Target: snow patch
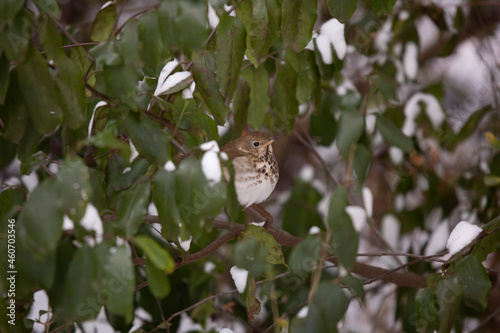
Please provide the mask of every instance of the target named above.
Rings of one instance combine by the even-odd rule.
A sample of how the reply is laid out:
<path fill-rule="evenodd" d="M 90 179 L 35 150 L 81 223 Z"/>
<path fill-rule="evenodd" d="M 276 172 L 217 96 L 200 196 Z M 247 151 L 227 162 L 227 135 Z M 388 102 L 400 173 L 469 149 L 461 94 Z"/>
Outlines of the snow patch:
<path fill-rule="evenodd" d="M 346 43 L 344 33 L 344 24 L 341 23 L 336 19 L 333 18 L 323 24 L 321 28 L 320 32 L 316 40 L 316 44 L 325 64 L 332 64 L 333 60 L 331 46 L 333 45 L 338 58 L 343 59 L 346 53 Z"/>
<path fill-rule="evenodd" d="M 220 150 L 218 144 L 215 140 L 214 140 L 207 142 L 200 145 L 200 149 L 204 151 L 210 151 L 219 152 Z"/>
<path fill-rule="evenodd" d="M 321 230 L 320 228 L 316 226 L 313 226 L 309 229 L 308 234 L 312 235 L 314 234 L 318 234 L 322 231 Z"/>
<path fill-rule="evenodd" d="M 219 183 L 221 180 L 222 175 L 222 171 L 219 158 L 215 151 L 207 151 L 203 156 L 201 161 L 201 165 L 204 176 L 208 180 L 210 184 Z"/>
<path fill-rule="evenodd" d="M 404 109 L 405 117 L 405 121 L 402 128 L 403 133 L 408 136 L 414 136 L 417 126 L 415 122 L 417 117 L 420 113 L 420 103 L 425 104 L 425 111 L 432 124 L 433 128 L 435 129 L 441 126 L 445 118 L 445 115 L 437 99 L 433 95 L 429 94 L 420 93 L 416 93 L 410 98 L 406 104 Z"/>
<path fill-rule="evenodd" d="M 63 231 L 67 231 L 75 229 L 74 228 L 74 222 L 66 215 L 64 215 L 63 220 Z"/>
<path fill-rule="evenodd" d="M 177 72 L 168 77 L 161 85 L 161 87 L 159 83 L 155 91 L 154 96 L 158 96 L 167 92 L 181 82 L 186 80 L 187 79 L 191 76 L 191 73 L 187 71 L 180 71 L 182 72 Z"/>
<path fill-rule="evenodd" d="M 38 175 L 35 173 L 37 172 L 33 172 L 29 175 L 22 175 L 21 178 L 22 181 L 26 188 L 27 188 L 28 192 L 32 192 L 34 188 L 36 188 L 39 182 Z"/>
<path fill-rule="evenodd" d="M 169 171 L 167 172 L 171 172 L 175 171 L 176 167 L 174 163 L 171 161 L 167 161 L 165 165 L 164 166 L 164 170 Z"/>
<path fill-rule="evenodd" d="M 363 202 L 366 213 L 368 217 L 371 217 L 373 214 L 373 194 L 369 187 L 363 187 L 362 190 L 362 194 Z"/>
<path fill-rule="evenodd" d="M 154 202 L 152 200 L 148 206 L 148 215 L 151 215 L 158 216 L 158 211 L 156 206 Z"/>
<path fill-rule="evenodd" d="M 469 223 L 465 221 L 460 221 L 457 225 L 453 230 L 449 236 L 445 247 L 449 250 L 449 255 L 453 255 L 459 252 L 473 241 L 482 231 L 482 229 L 475 225 Z"/>
<path fill-rule="evenodd" d="M 300 311 L 297 314 L 297 318 L 306 318 L 308 314 L 309 307 L 307 305 L 303 307 L 302 307 Z"/>
<path fill-rule="evenodd" d="M 103 238 L 103 226 L 102 221 L 99 215 L 99 213 L 95 206 L 88 202 L 85 213 L 79 224 L 88 231 L 95 231 L 95 237 L 94 239 L 86 237 L 87 243 L 93 247 L 96 243 L 98 244 L 102 242 Z"/>
<path fill-rule="evenodd" d="M 131 171 L 131 168 L 130 167 L 126 167 L 123 171 L 122 174 L 125 174 Z"/>
<path fill-rule="evenodd" d="M 216 266 L 213 262 L 209 261 L 208 261 L 206 262 L 205 262 L 203 271 L 208 274 L 211 274 L 216 267 Z"/>
<path fill-rule="evenodd" d="M 350 217 L 353 223 L 353 225 L 357 232 L 360 232 L 366 220 L 366 212 L 362 207 L 358 206 L 346 206 L 345 209 L 346 212 Z"/>
<path fill-rule="evenodd" d="M 425 256 L 437 254 L 437 253 L 445 248 L 445 244 L 450 232 L 449 231 L 448 221 L 444 220 L 432 233 L 429 240 L 424 252 Z"/>
<path fill-rule="evenodd" d="M 129 142 L 131 151 L 130 160 L 129 158 L 129 163 L 131 163 L 138 155 L 139 157 L 139 154 L 136 148 L 133 144 L 131 140 Z"/>
<path fill-rule="evenodd" d="M 397 248 L 400 232 L 400 223 L 398 219 L 392 214 L 387 214 L 382 218 L 381 227 L 381 232 L 384 238 L 392 248 Z"/>
<path fill-rule="evenodd" d="M 404 70 L 406 75 L 409 79 L 414 80 L 417 78 L 419 66 L 418 61 L 418 48 L 416 43 L 412 42 L 408 42 L 406 45 L 404 54 L 403 61 Z"/>
<path fill-rule="evenodd" d="M 400 149 L 396 147 L 390 147 L 389 150 L 389 155 L 391 159 L 391 160 L 395 165 L 399 165 L 403 162 L 404 152 Z"/>
<path fill-rule="evenodd" d="M 182 240 L 180 236 L 179 235 L 178 240 L 180 245 L 183 250 L 187 252 L 188 250 L 189 252 L 191 242 L 192 240 L 192 236 L 187 240 Z"/>
<path fill-rule="evenodd" d="M 92 128 L 93 126 L 93 122 L 96 110 L 99 108 L 107 105 L 107 103 L 103 101 L 99 101 L 94 108 L 89 124 L 88 131 L 88 137 L 92 136 L 91 135 Z"/>
<path fill-rule="evenodd" d="M 235 266 L 231 267 L 230 272 L 236 287 L 239 293 L 241 294 L 244 292 L 249 272 L 247 270 L 236 267 L 238 266 Z"/>
<path fill-rule="evenodd" d="M 218 25 L 220 20 L 211 4 L 208 1 L 208 13 L 207 13 L 209 25 L 212 29 L 215 29 Z"/>

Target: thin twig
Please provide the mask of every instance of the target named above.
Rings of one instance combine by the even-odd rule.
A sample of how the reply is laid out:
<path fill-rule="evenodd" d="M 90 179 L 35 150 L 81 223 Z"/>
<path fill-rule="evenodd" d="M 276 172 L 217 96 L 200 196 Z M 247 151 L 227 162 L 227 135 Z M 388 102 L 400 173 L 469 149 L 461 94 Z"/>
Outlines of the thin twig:
<path fill-rule="evenodd" d="M 470 333 L 474 333 L 482 331 L 482 330 L 490 320 L 491 320 L 495 317 L 500 315 L 500 307 L 499 307 L 488 316 L 474 329 L 469 332 Z"/>
<path fill-rule="evenodd" d="M 290 314 L 296 311 L 304 306 L 308 304 L 308 300 L 306 300 L 298 304 L 290 310 L 281 316 L 280 319 L 284 319 L 290 316 Z M 271 332 L 271 329 L 275 326 L 278 321 L 274 321 L 267 329 L 262 332 L 265 333 Z"/>
<path fill-rule="evenodd" d="M 42 164 L 40 165 L 43 170 L 52 178 L 55 179 L 56 177 L 56 175 L 44 164 Z"/>
<path fill-rule="evenodd" d="M 323 268 L 323 264 L 326 258 L 327 254 L 327 246 L 330 242 L 331 235 L 332 237 L 331 231 L 327 230 L 322 244 L 320 256 L 316 270 L 313 273 L 312 279 L 311 286 L 308 297 L 308 302 L 311 302 L 315 295 L 319 284 L 322 273 Z"/>

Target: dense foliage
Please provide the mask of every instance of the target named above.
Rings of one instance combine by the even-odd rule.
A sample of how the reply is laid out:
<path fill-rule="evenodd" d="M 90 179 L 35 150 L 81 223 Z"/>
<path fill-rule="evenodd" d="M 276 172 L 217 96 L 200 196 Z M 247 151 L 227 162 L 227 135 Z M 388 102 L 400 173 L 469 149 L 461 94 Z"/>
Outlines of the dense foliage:
<path fill-rule="evenodd" d="M 148 3 L 139 11 L 126 1 L 111 1 L 93 13 L 90 20 L 71 20 L 66 13 L 68 2 L 49 0 L 0 0 L 0 167 L 3 184 L 0 195 L 0 262 L 4 302 L 0 303 L 0 331 L 22 332 L 34 326 L 47 331 L 73 330 L 100 315 L 117 331 L 127 332 L 133 327 L 146 332 L 168 328 L 174 333 L 187 318 L 215 330 L 225 327 L 250 331 L 329 332 L 365 329 L 426 332 L 495 327 L 500 301 L 497 279 L 498 255 L 500 156 L 498 105 L 498 61 L 489 62 L 487 46 L 482 54 L 490 72 L 483 86 L 466 90 L 444 75 L 435 75 L 441 63 L 472 39 L 483 46 L 495 38 L 496 21 L 483 21 L 485 9 L 498 14 L 498 6 L 486 7 L 473 1 L 440 5 L 425 1 L 280 0 L 166 0 Z M 281 182 L 265 207 L 274 215 L 274 226 L 269 230 L 245 223 L 245 214 L 237 203 L 233 183 L 207 176 L 203 143 L 215 140 L 220 146 L 247 131 L 263 129 L 281 136 L 274 147 L 280 164 Z M 448 234 L 461 219 L 477 224 L 484 230 L 464 249 L 450 258 L 443 257 Z M 49 300 L 31 320 L 27 318 L 35 293 L 44 290 Z M 248 272 L 243 292 L 238 292 L 231 277 L 240 268 Z M 3 273 L 16 269 L 15 297 L 9 295 L 10 284 Z M 8 257 L 8 251 L 10 229 L 15 230 L 15 257 Z M 15 326 L 8 323 L 10 299 L 15 299 Z M 431 26 L 436 39 L 429 42 L 420 26 Z M 220 164 L 231 169 L 230 163 L 217 153 Z"/>

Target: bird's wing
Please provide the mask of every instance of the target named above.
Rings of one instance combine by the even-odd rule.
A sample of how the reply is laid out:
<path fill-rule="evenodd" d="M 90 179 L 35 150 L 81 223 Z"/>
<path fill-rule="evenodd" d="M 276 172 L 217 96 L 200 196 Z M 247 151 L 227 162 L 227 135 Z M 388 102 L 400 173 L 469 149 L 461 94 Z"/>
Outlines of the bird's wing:
<path fill-rule="evenodd" d="M 226 153 L 230 159 L 235 159 L 233 158 L 245 156 L 245 153 L 239 150 L 230 143 L 229 143 L 222 147 L 221 151 Z"/>

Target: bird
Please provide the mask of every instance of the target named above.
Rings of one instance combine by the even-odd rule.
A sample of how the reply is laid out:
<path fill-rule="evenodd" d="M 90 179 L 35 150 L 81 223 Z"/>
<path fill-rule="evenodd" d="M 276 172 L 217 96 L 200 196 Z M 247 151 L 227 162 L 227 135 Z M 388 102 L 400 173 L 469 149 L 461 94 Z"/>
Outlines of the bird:
<path fill-rule="evenodd" d="M 273 153 L 272 144 L 278 137 L 272 137 L 263 132 L 257 131 L 247 134 L 224 145 L 221 149 L 232 161 L 234 169 L 234 180 L 235 188 L 239 204 L 245 208 L 265 201 L 272 193 L 279 179 L 279 170 L 277 161 Z"/>

